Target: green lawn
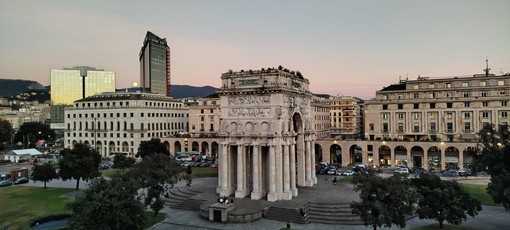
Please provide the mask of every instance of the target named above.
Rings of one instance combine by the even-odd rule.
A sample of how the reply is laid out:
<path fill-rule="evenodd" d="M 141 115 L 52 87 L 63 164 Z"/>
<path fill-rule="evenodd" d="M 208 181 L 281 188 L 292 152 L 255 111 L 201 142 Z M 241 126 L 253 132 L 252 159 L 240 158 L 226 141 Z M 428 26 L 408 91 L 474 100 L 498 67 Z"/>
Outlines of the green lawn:
<path fill-rule="evenodd" d="M 100 171 L 102 176 L 107 177 L 111 177 L 111 176 L 124 173 L 130 170 L 129 168 L 127 169 L 121 169 L 111 168 L 113 169 L 102 170 Z"/>
<path fill-rule="evenodd" d="M 9 230 L 24 229 L 29 229 L 29 226 L 32 220 L 38 219 L 46 216 L 65 213 L 65 205 L 75 199 L 67 197 L 67 194 L 76 191 L 74 189 L 62 188 L 51 188 L 45 189 L 41 187 L 21 186 L 0 187 L 0 202 L 1 206 L 0 211 L 0 228 L 3 229 L 5 225 L 9 225 Z M 146 226 L 151 226 L 164 220 L 166 217 L 166 213 L 160 213 L 155 217 L 153 212 L 147 211 L 145 214 L 147 221 Z"/>
<path fill-rule="evenodd" d="M 206 167 L 192 167 L 192 178 L 212 177 L 217 177 L 218 175 L 218 168 Z"/>
<path fill-rule="evenodd" d="M 147 218 L 146 226 L 150 226 L 149 227 L 161 222 L 166 218 L 166 213 L 158 213 L 158 215 L 156 216 L 154 216 L 154 212 L 150 211 L 145 211 L 144 216 L 145 214 L 146 220 Z M 145 228 L 148 229 L 148 227 Z"/>
<path fill-rule="evenodd" d="M 464 184 L 463 184 L 460 185 L 474 198 L 479 200 L 482 204 L 487 205 L 496 205 L 493 200 L 487 192 L 487 185 Z"/>
<path fill-rule="evenodd" d="M 435 229 L 448 230 L 476 230 L 476 228 L 472 228 L 455 225 L 451 225 L 449 224 L 443 223 L 443 228 L 439 228 L 439 223 L 435 223 L 433 224 L 424 226 L 416 228 L 411 228 L 414 230 L 431 230 Z"/>
<path fill-rule="evenodd" d="M 28 227 L 31 220 L 50 215 L 64 213 L 65 204 L 74 200 L 74 198 L 69 198 L 65 195 L 74 191 L 74 189 L 62 188 L 49 188 L 45 190 L 43 187 L 17 186 L 6 187 L 0 188 L 0 203 L 2 207 L 0 210 L 0 223 L 2 223 L 2 229 L 4 225 L 8 225 L 10 229 L 24 229 Z"/>

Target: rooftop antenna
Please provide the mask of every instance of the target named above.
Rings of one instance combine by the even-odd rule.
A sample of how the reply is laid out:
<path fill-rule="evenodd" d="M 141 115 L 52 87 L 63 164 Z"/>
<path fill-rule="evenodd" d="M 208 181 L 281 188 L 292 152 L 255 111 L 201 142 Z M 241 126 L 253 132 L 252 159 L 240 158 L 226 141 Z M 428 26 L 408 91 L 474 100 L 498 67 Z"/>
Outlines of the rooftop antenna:
<path fill-rule="evenodd" d="M 487 78 L 489 75 L 490 68 L 488 66 L 488 59 L 486 56 L 486 69 L 484 69 L 484 71 Z"/>

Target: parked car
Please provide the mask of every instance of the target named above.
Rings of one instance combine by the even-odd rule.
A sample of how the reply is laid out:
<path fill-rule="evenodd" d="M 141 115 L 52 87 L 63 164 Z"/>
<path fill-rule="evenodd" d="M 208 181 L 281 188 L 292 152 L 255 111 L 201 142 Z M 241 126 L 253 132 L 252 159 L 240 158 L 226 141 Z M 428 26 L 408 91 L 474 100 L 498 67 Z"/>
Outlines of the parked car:
<path fill-rule="evenodd" d="M 336 175 L 342 175 L 344 171 L 340 169 L 337 169 L 336 171 Z"/>
<path fill-rule="evenodd" d="M 449 170 L 444 172 L 443 171 L 443 176 L 448 177 L 457 177 L 459 174 L 457 170 Z"/>
<path fill-rule="evenodd" d="M 2 180 L 4 181 L 0 181 L 0 187 L 5 187 L 10 186 L 12 185 L 12 181 L 10 180 Z"/>
<path fill-rule="evenodd" d="M 347 170 L 342 174 L 345 176 L 352 176 L 354 173 L 354 171 L 352 170 Z"/>
<path fill-rule="evenodd" d="M 331 169 L 327 171 L 327 175 L 336 175 L 336 170 L 333 168 L 331 168 Z"/>
<path fill-rule="evenodd" d="M 25 177 L 23 177 L 18 179 L 13 183 L 16 184 L 21 184 L 28 183 L 29 181 L 29 179 Z"/>
<path fill-rule="evenodd" d="M 410 171 L 409 170 L 407 167 L 398 167 L 395 171 L 395 173 L 405 174 L 409 174 Z"/>
<path fill-rule="evenodd" d="M 210 167 L 211 163 L 212 162 L 205 161 L 207 162 L 204 162 L 199 166 L 204 167 Z"/>
<path fill-rule="evenodd" d="M 424 168 L 420 167 L 414 167 L 412 171 L 417 174 L 426 173 L 426 170 Z"/>
<path fill-rule="evenodd" d="M 458 176 L 463 176 L 467 177 L 468 176 L 472 176 L 473 174 L 471 170 L 472 169 L 466 168 L 468 169 L 462 169 L 458 171 Z"/>

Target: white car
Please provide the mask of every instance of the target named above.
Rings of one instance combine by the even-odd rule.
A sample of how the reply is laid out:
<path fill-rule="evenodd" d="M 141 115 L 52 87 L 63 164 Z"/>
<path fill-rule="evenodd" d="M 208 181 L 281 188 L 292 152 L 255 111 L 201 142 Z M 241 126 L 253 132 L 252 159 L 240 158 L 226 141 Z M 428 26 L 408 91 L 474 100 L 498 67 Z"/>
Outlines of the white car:
<path fill-rule="evenodd" d="M 408 168 L 400 167 L 396 169 L 395 172 L 395 173 L 408 174 L 409 174 L 409 170 Z"/>
<path fill-rule="evenodd" d="M 352 170 L 347 170 L 342 174 L 345 176 L 352 176 L 354 173 L 354 171 Z"/>
<path fill-rule="evenodd" d="M 336 175 L 336 171 L 333 167 L 333 169 L 330 169 L 327 173 L 327 175 Z"/>

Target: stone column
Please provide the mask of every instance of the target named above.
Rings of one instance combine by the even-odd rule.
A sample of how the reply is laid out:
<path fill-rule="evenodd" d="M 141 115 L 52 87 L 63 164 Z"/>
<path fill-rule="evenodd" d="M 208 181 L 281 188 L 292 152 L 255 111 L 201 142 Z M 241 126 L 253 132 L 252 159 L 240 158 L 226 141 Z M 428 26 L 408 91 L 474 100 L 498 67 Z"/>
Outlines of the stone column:
<path fill-rule="evenodd" d="M 392 148 L 391 150 L 390 148 L 390 168 L 396 168 L 397 166 L 395 162 L 396 161 L 395 157 L 395 153 Z"/>
<path fill-rule="evenodd" d="M 379 157 L 380 145 L 379 148 L 375 149 L 373 149 L 373 164 L 377 166 L 380 166 Z"/>
<path fill-rule="evenodd" d="M 276 186 L 276 191 L 278 196 L 278 200 L 282 200 L 283 188 L 283 172 L 282 153 L 282 147 L 281 140 L 276 142 L 278 143 L 275 146 L 275 168 L 276 172 L 275 174 L 276 182 L 275 180 Z"/>
<path fill-rule="evenodd" d="M 269 191 L 267 195 L 268 202 L 269 201 L 277 201 L 278 199 L 276 191 L 276 179 L 275 160 L 275 147 L 276 146 L 273 145 L 269 146 Z"/>
<path fill-rule="evenodd" d="M 439 149 L 441 150 L 440 159 L 440 170 L 444 170 L 445 168 L 445 149 Z"/>
<path fill-rule="evenodd" d="M 408 158 L 407 162 L 408 162 L 407 166 L 410 168 L 412 168 L 414 164 L 411 154 L 411 153 L 410 149 L 406 148 L 407 156 L 407 160 Z"/>
<path fill-rule="evenodd" d="M 317 179 L 315 171 L 316 162 L 315 161 L 316 157 L 315 148 L 315 140 L 312 140 L 311 143 L 311 175 L 313 183 L 313 184 L 317 184 Z"/>
<path fill-rule="evenodd" d="M 286 143 L 283 146 L 283 190 L 282 199 L 284 200 L 288 200 L 292 199 L 292 194 L 290 190 L 290 172 L 289 145 L 290 144 Z"/>
<path fill-rule="evenodd" d="M 246 196 L 246 192 L 245 169 L 245 161 L 243 149 L 243 145 L 239 144 L 238 143 L 237 150 L 237 189 L 235 193 L 235 197 L 238 198 L 242 198 Z"/>
<path fill-rule="evenodd" d="M 297 148 L 296 150 L 297 154 L 297 185 L 300 186 L 306 186 L 305 181 L 305 157 L 304 138 L 304 134 L 302 133 L 298 133 L 297 138 L 297 144 L 296 142 Z"/>
<path fill-rule="evenodd" d="M 423 158 L 422 160 L 423 168 L 427 170 L 429 169 L 428 159 L 428 155 L 427 150 L 424 150 L 423 153 Z"/>
<path fill-rule="evenodd" d="M 232 193 L 232 189 L 229 176 L 230 165 L 229 164 L 229 158 L 228 149 L 229 145 L 225 144 L 221 144 L 223 145 L 220 145 L 220 162 L 221 170 L 220 174 L 221 180 L 221 186 L 218 193 L 222 196 L 230 196 Z"/>
<path fill-rule="evenodd" d="M 297 196 L 298 195 L 298 191 L 296 187 L 296 166 L 295 147 L 295 141 L 292 141 L 290 147 L 290 188 L 293 196 Z"/>
<path fill-rule="evenodd" d="M 459 149 L 458 165 L 459 169 L 464 169 L 464 151 L 460 151 Z"/>
<path fill-rule="evenodd" d="M 305 142 L 305 176 L 305 186 L 311 187 L 313 184 L 311 177 L 311 155 L 310 146 L 310 142 L 311 141 L 307 140 Z"/>
<path fill-rule="evenodd" d="M 259 200 L 262 196 L 261 189 L 261 174 L 260 167 L 261 169 L 260 155 L 258 150 L 259 146 L 254 144 L 253 148 L 253 152 L 252 159 L 253 163 L 252 170 L 253 185 L 253 189 L 251 193 L 251 199 Z"/>

